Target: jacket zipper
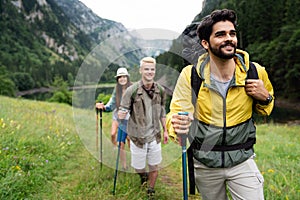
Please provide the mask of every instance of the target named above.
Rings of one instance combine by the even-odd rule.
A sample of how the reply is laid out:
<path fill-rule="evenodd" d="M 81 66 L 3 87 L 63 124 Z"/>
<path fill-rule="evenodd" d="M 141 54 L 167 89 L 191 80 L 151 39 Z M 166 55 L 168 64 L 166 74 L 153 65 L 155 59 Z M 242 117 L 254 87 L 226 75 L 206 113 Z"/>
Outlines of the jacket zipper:
<path fill-rule="evenodd" d="M 223 103 L 223 122 L 224 120 L 223 129 L 222 145 L 223 146 L 225 146 L 226 136 L 227 133 L 226 128 L 226 99 L 228 90 L 226 91 L 226 95 L 225 99 L 222 95 Z M 221 152 L 222 162 L 222 168 L 224 168 L 225 164 L 225 152 L 223 151 Z"/>
<path fill-rule="evenodd" d="M 225 146 L 227 132 L 226 125 L 227 127 L 226 112 L 226 107 L 227 109 L 226 102 L 228 92 L 231 87 L 229 84 L 229 88 L 228 86 L 226 93 L 225 98 L 221 95 L 223 100 L 223 122 L 224 120 L 223 128 L 223 132 L 222 145 Z M 225 164 L 225 151 L 220 152 L 223 154 L 221 154 L 222 160 L 222 168 L 224 168 Z"/>
<path fill-rule="evenodd" d="M 225 146 L 227 132 L 226 127 L 227 122 L 226 119 L 226 100 L 228 92 L 231 86 L 230 85 L 227 89 L 225 99 L 222 95 L 216 88 L 209 86 L 211 85 L 206 85 L 208 88 L 212 90 L 218 94 L 219 94 L 223 101 L 223 130 L 222 141 L 222 145 Z M 221 161 L 222 159 L 221 167 L 224 168 L 225 164 L 225 152 L 223 151 L 221 151 Z"/>

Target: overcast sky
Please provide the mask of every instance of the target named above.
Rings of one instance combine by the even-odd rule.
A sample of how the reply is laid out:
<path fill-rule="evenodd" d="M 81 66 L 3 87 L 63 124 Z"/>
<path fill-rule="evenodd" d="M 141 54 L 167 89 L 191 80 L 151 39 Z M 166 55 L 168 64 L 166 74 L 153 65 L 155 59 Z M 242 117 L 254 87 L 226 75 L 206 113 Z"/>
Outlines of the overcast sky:
<path fill-rule="evenodd" d="M 137 29 L 151 28 L 160 29 L 165 29 L 179 34 L 183 31 L 185 27 L 191 23 L 195 16 L 201 12 L 202 6 L 202 0 L 187 0 L 183 1 L 167 0 L 153 0 L 149 1 L 137 0 L 79 0 L 83 3 L 99 16 L 99 17 L 108 19 L 122 23 L 128 30 Z"/>

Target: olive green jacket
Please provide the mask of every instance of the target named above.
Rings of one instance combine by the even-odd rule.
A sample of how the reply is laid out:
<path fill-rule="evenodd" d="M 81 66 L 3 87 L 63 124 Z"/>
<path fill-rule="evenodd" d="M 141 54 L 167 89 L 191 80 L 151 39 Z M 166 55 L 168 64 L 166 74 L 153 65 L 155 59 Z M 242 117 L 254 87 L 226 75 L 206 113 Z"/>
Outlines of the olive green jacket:
<path fill-rule="evenodd" d="M 145 137 L 145 134 L 149 125 L 145 122 L 147 121 L 146 116 L 147 115 L 146 110 L 151 109 L 152 117 L 152 123 L 153 133 L 150 139 L 151 141 L 154 137 L 158 144 L 161 140 L 161 135 L 162 129 L 161 119 L 166 117 L 165 104 L 165 92 L 162 86 L 159 86 L 158 83 L 154 83 L 154 94 L 150 105 L 146 103 L 145 99 L 148 94 L 146 92 L 142 87 L 142 81 L 139 81 L 127 88 L 122 99 L 120 107 L 121 109 L 125 109 L 129 111 L 130 115 L 128 122 L 127 128 L 127 132 L 130 138 L 136 146 L 140 147 L 147 142 L 149 142 L 149 138 Z"/>

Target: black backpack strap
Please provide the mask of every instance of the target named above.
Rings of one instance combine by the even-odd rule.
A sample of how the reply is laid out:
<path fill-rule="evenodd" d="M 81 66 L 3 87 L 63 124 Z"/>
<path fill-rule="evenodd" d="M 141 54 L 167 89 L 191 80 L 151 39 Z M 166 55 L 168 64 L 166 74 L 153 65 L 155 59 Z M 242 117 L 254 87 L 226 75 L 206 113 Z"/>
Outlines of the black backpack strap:
<path fill-rule="evenodd" d="M 247 72 L 247 79 L 257 79 L 259 78 L 258 75 L 257 69 L 253 62 L 250 62 L 249 68 Z"/>
<path fill-rule="evenodd" d="M 195 106 L 198 95 L 202 81 L 202 80 L 199 76 L 197 72 L 196 67 L 194 64 L 191 70 L 191 80 L 192 96 L 192 102 L 194 106 Z"/>
<path fill-rule="evenodd" d="M 253 62 L 250 62 L 249 68 L 247 72 L 247 79 L 259 79 L 257 69 Z M 257 102 L 258 101 L 253 98 L 253 110 L 255 106 Z"/>
<path fill-rule="evenodd" d="M 190 194 L 195 195 L 195 181 L 194 170 L 193 153 L 193 149 L 191 144 L 190 146 L 187 150 L 188 162 L 188 167 L 189 183 L 189 190 Z"/>
<path fill-rule="evenodd" d="M 195 109 L 195 106 L 200 88 L 202 81 L 197 72 L 196 67 L 194 64 L 193 67 L 191 69 L 191 88 L 192 98 L 192 102 Z M 189 145 L 191 146 L 187 149 L 188 163 L 189 182 L 189 190 L 190 194 L 195 194 L 195 182 L 194 171 L 193 152 L 193 145 Z"/>

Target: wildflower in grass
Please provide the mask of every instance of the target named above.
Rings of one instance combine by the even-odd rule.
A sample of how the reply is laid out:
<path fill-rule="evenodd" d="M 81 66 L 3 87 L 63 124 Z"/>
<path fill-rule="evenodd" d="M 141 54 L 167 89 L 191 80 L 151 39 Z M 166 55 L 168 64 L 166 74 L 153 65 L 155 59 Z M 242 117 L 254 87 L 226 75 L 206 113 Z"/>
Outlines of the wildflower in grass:
<path fill-rule="evenodd" d="M 274 169 L 268 169 L 269 174 L 270 173 L 274 173 L 275 172 Z"/>
<path fill-rule="evenodd" d="M 281 195 L 281 190 L 277 190 L 277 194 L 280 195 Z"/>
<path fill-rule="evenodd" d="M 276 187 L 275 186 L 271 184 L 270 186 L 269 186 L 272 191 L 276 191 Z"/>
<path fill-rule="evenodd" d="M 21 167 L 18 165 L 14 166 L 12 166 L 11 169 L 14 170 L 18 171 L 22 171 Z"/>
<path fill-rule="evenodd" d="M 11 120 L 10 121 L 10 126 L 12 127 L 17 123 L 15 121 Z"/>

